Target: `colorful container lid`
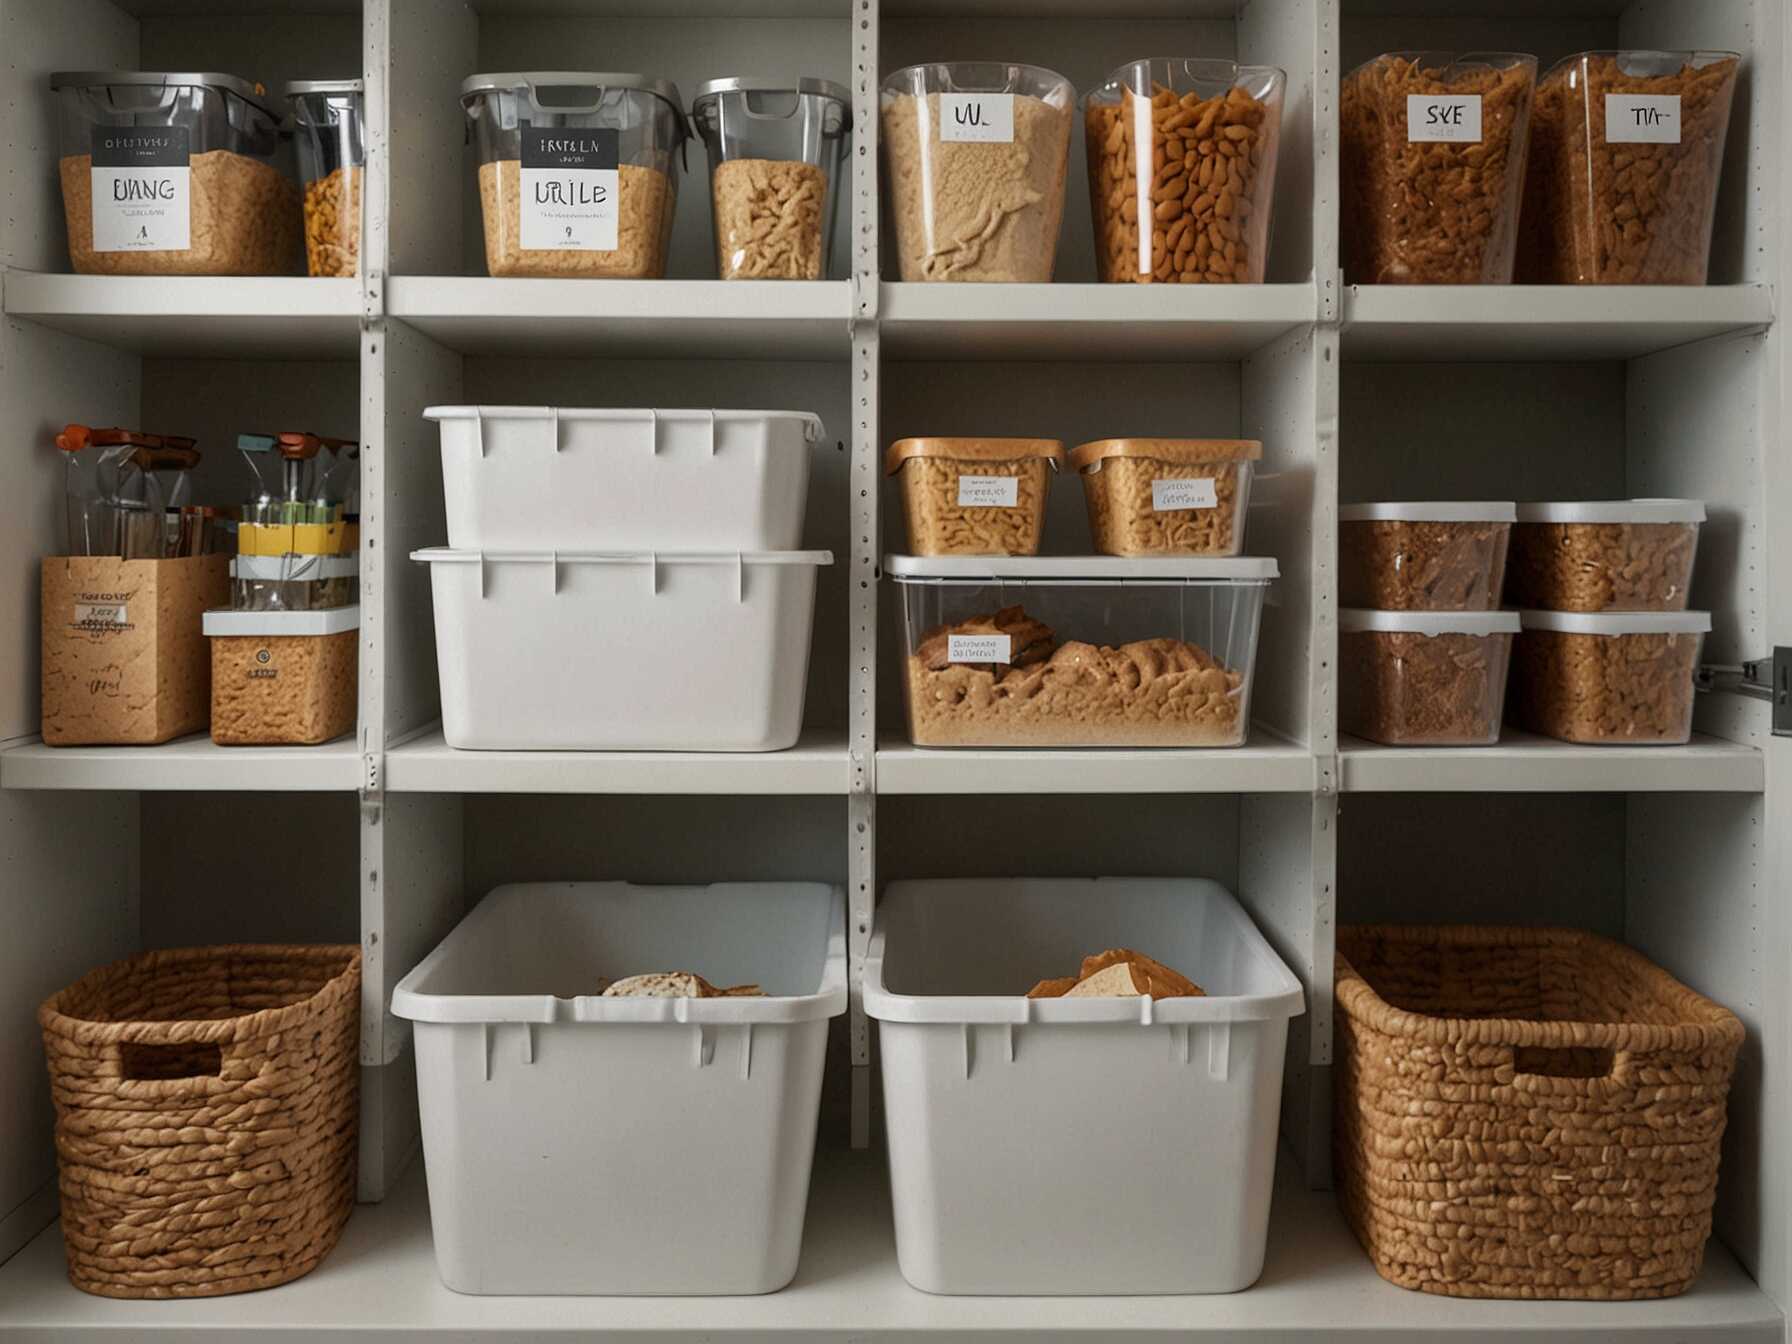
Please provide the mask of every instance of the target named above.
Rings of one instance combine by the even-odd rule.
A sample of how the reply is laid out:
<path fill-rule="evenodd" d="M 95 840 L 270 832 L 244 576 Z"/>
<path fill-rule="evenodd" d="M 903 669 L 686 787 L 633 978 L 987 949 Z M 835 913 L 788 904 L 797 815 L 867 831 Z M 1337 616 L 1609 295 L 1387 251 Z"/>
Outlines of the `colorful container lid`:
<path fill-rule="evenodd" d="M 1180 465 L 1253 461 L 1261 459 L 1262 447 L 1261 441 L 1229 439 L 1128 438 L 1117 438 L 1088 442 L 1078 446 L 1067 455 L 1072 468 L 1084 473 L 1098 472 L 1105 458 L 1134 458 L 1161 461 Z"/>
<path fill-rule="evenodd" d="M 918 437 L 897 440 L 889 446 L 885 459 L 886 475 L 894 474 L 911 458 L 939 458 L 981 462 L 1012 461 L 1030 458 L 1045 458 L 1055 471 L 1065 457 L 1063 445 L 1059 440 L 1031 438 L 956 437 Z"/>

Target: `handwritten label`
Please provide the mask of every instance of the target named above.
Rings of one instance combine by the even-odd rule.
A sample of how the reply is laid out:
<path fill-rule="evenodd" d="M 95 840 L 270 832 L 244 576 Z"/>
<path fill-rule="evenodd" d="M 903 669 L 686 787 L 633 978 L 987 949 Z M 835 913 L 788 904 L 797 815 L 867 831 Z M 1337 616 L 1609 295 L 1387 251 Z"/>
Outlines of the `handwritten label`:
<path fill-rule="evenodd" d="M 90 177 L 92 245 L 95 252 L 186 251 L 191 243 L 189 129 L 183 125 L 142 129 L 99 127 L 92 128 Z"/>
<path fill-rule="evenodd" d="M 957 504 L 962 507 L 982 507 L 1013 508 L 1018 506 L 1018 477 L 962 475 L 958 479 Z"/>
<path fill-rule="evenodd" d="M 1638 143 L 1677 144 L 1681 142 L 1681 99 L 1679 95 L 1608 94 L 1605 99 L 1607 143 Z"/>
<path fill-rule="evenodd" d="M 1217 508 L 1218 503 L 1216 481 L 1211 478 L 1167 478 L 1152 480 L 1153 510 L 1159 512 Z"/>
<path fill-rule="evenodd" d="M 991 93 L 954 94 L 939 94 L 940 140 L 946 142 L 1011 143 L 1014 139 L 1014 95 Z"/>
<path fill-rule="evenodd" d="M 109 603 L 101 602 L 76 602 L 74 606 L 74 624 L 77 628 L 93 630 L 121 629 L 128 626 L 128 606 L 122 602 Z"/>
<path fill-rule="evenodd" d="M 955 663 L 999 663 L 1006 664 L 1012 661 L 1012 638 L 1006 635 L 955 635 L 948 635 L 948 661 Z"/>
<path fill-rule="evenodd" d="M 618 246 L 619 192 L 619 132 L 615 129 L 591 128 L 548 129 L 526 126 L 521 128 L 519 243 L 523 249 L 614 251 Z"/>
<path fill-rule="evenodd" d="M 1482 100 L 1480 95 L 1407 95 L 1408 140 L 1412 143 L 1445 142 L 1478 143 L 1482 138 Z"/>

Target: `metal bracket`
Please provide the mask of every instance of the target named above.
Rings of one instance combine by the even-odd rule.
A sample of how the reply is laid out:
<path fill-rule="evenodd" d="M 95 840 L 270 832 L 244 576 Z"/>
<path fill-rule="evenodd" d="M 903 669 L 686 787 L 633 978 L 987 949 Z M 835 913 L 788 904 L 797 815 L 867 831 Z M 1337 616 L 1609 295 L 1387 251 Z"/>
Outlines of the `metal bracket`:
<path fill-rule="evenodd" d="M 1772 705 L 1772 731 L 1775 735 L 1792 736 L 1792 647 L 1779 646 L 1769 656 L 1736 664 L 1700 664 L 1694 681 L 1698 690 L 1708 692 L 1729 692 L 1767 701 Z"/>

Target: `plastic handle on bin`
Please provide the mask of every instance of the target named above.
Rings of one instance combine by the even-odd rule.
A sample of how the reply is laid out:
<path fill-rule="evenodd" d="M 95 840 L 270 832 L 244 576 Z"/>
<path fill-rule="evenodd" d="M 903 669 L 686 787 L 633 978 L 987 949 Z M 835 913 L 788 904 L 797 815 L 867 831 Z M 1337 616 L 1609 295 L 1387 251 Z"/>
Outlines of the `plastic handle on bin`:
<path fill-rule="evenodd" d="M 547 407 L 551 422 L 551 451 L 557 455 L 562 451 L 559 407 Z"/>
<path fill-rule="evenodd" d="M 478 555 L 479 581 L 479 595 L 482 600 L 488 596 L 488 559 L 482 550 Z"/>
<path fill-rule="evenodd" d="M 745 572 L 744 555 L 740 552 L 735 552 L 736 592 L 737 602 L 745 603 Z"/>
<path fill-rule="evenodd" d="M 659 561 L 657 552 L 648 552 L 650 580 L 650 595 L 656 596 L 660 590 L 659 583 Z"/>
<path fill-rule="evenodd" d="M 561 590 L 561 561 L 557 550 L 552 550 L 550 554 L 551 585 L 550 589 L 551 595 L 558 595 Z"/>
<path fill-rule="evenodd" d="M 487 455 L 487 450 L 483 427 L 483 412 L 480 406 L 476 405 L 472 407 L 475 435 L 479 457 L 483 460 Z"/>
<path fill-rule="evenodd" d="M 529 101 L 534 111 L 546 115 L 585 114 L 596 112 L 601 108 L 607 89 L 601 85 L 560 85 L 538 86 L 532 83 L 527 83 Z M 544 87 L 549 89 L 596 90 L 596 100 L 588 103 L 549 103 L 542 101 L 540 90 Z"/>
<path fill-rule="evenodd" d="M 709 454 L 713 459 L 716 455 L 718 438 L 716 413 L 713 408 L 706 411 L 708 422 L 708 438 Z"/>

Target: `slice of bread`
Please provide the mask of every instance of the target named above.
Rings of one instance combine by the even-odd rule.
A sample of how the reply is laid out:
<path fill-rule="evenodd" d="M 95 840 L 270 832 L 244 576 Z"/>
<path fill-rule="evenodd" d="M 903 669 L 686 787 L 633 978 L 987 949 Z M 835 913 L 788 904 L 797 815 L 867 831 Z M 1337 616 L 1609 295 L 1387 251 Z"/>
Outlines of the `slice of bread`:
<path fill-rule="evenodd" d="M 716 997 L 720 992 L 701 977 L 688 971 L 646 973 L 627 977 L 613 983 L 603 991 L 603 997 L 698 998 Z"/>
<path fill-rule="evenodd" d="M 1065 997 L 1095 997 L 1140 996 L 1148 992 L 1144 977 L 1136 973 L 1129 962 L 1116 962 L 1081 980 L 1065 993 Z"/>
<path fill-rule="evenodd" d="M 1085 958 L 1079 974 L 1085 979 L 1117 964 L 1127 964 L 1133 967 L 1143 992 L 1149 992 L 1154 999 L 1178 997 L 1205 997 L 1205 992 L 1201 987 L 1168 966 L 1132 949 L 1116 948 Z"/>
<path fill-rule="evenodd" d="M 1041 980 L 1027 994 L 1028 999 L 1038 999 L 1059 997 L 1064 995 L 1077 984 L 1078 976 L 1068 976 Z"/>
<path fill-rule="evenodd" d="M 717 991 L 721 997 L 765 997 L 766 995 L 762 988 L 756 984 L 745 984 L 725 988 Z"/>

